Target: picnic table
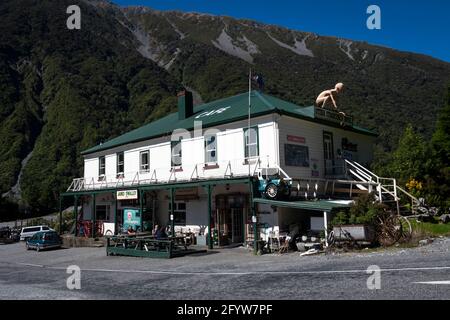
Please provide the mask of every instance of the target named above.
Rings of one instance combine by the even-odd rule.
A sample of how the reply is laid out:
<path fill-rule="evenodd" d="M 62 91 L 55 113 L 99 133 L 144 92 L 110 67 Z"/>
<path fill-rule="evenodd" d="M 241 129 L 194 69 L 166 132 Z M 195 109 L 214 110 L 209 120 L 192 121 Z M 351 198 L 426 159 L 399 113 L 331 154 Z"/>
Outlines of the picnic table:
<path fill-rule="evenodd" d="M 185 237 L 181 236 L 172 236 L 161 239 L 156 239 L 154 235 L 148 234 L 141 235 L 137 234 L 130 235 L 126 234 L 120 234 L 122 235 L 111 236 L 107 236 L 107 255 L 123 255 L 155 257 L 171 257 L 179 254 L 183 251 L 188 252 L 189 243 L 185 242 Z"/>

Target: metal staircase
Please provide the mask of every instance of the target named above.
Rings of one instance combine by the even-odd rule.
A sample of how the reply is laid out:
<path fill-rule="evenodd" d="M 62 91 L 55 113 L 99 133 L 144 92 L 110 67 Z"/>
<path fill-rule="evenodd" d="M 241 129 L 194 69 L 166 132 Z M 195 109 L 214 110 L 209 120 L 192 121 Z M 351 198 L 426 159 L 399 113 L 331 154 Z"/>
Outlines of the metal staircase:
<path fill-rule="evenodd" d="M 423 204 L 415 197 L 402 188 L 397 185 L 396 179 L 390 178 L 380 177 L 357 162 L 346 159 L 344 163 L 346 175 L 348 179 L 354 180 L 362 182 L 361 184 L 355 184 L 361 190 L 366 190 L 369 192 L 374 192 L 377 200 L 390 206 L 394 206 L 398 214 L 411 213 L 416 213 L 417 209 Z M 369 190 L 363 183 L 371 183 L 375 183 L 375 190 Z M 405 206 L 401 206 L 401 202 L 406 202 L 411 204 L 409 208 Z"/>

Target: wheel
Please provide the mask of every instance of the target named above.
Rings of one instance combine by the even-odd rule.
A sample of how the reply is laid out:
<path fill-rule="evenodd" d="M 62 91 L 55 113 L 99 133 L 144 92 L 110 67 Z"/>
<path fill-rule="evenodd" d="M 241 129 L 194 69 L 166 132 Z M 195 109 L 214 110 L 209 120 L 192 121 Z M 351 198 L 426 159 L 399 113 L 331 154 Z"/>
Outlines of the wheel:
<path fill-rule="evenodd" d="M 276 199 L 276 198 L 278 194 L 278 185 L 277 187 L 274 183 L 270 183 L 266 186 L 265 190 L 265 194 L 267 198 L 272 199 Z"/>
<path fill-rule="evenodd" d="M 25 249 L 30 250 L 30 248 L 27 242 L 26 247 L 27 248 Z"/>
<path fill-rule="evenodd" d="M 290 197 L 291 193 L 291 189 L 290 185 L 286 184 L 284 184 L 282 191 L 282 197 L 284 200 L 288 200 Z"/>
<path fill-rule="evenodd" d="M 390 215 L 379 219 L 380 223 L 379 224 L 378 239 L 381 245 L 386 246 L 390 246 L 400 241 L 407 241 L 411 238 L 412 232 L 412 228 L 408 218 L 397 215 Z"/>
<path fill-rule="evenodd" d="M 334 245 L 335 241 L 334 231 L 330 231 L 328 234 L 327 240 L 328 244 L 328 246 L 330 246 Z"/>
<path fill-rule="evenodd" d="M 397 216 L 398 218 L 398 222 L 401 227 L 402 232 L 400 240 L 406 242 L 410 240 L 412 236 L 412 227 L 410 222 L 407 217 L 401 216 Z"/>

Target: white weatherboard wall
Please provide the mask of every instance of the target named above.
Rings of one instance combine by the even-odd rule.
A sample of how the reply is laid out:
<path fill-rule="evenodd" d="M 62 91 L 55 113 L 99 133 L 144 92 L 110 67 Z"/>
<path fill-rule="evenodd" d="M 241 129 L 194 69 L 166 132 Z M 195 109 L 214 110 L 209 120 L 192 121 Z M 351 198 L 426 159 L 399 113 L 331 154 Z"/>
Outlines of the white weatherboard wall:
<path fill-rule="evenodd" d="M 115 154 L 111 154 L 106 156 L 105 157 L 105 175 L 108 176 L 112 176 L 116 174 L 116 169 L 117 161 L 116 163 L 117 158 Z"/>
<path fill-rule="evenodd" d="M 98 177 L 98 175 L 99 163 L 98 158 L 92 158 L 90 159 L 85 159 L 84 164 L 84 177 L 89 180 L 92 179 L 90 178 Z"/>
<path fill-rule="evenodd" d="M 117 152 L 124 152 L 125 169 L 124 167 L 125 181 L 130 181 L 134 179 L 137 172 L 139 172 L 139 180 L 154 178 L 154 170 L 156 170 L 156 179 L 163 181 L 168 180 L 171 174 L 171 149 L 170 136 L 166 136 L 121 146 L 85 156 L 85 164 L 84 177 L 89 181 L 93 178 L 96 183 L 98 179 L 98 157 L 104 155 L 106 168 L 106 179 L 108 183 L 116 182 L 116 170 Z M 215 168 L 202 168 L 205 161 L 204 136 L 182 139 L 182 166 L 175 173 L 176 179 L 189 179 L 195 172 L 196 164 L 199 177 L 204 178 L 222 177 L 228 165 L 232 167 L 233 174 L 248 174 L 248 167 L 243 161 L 245 155 L 244 146 L 244 130 L 248 125 L 247 121 L 238 121 L 215 127 L 217 134 L 217 154 L 218 160 Z M 277 133 L 273 115 L 252 119 L 251 126 L 258 126 L 260 159 L 263 165 L 273 165 L 278 163 L 278 147 L 276 139 Z M 150 150 L 150 170 L 146 172 L 140 172 L 140 151 Z M 203 131 L 211 132 L 211 128 L 207 128 Z"/>
<path fill-rule="evenodd" d="M 279 147 L 280 165 L 288 174 L 291 178 L 308 178 L 312 177 L 312 168 L 313 162 L 317 163 L 319 174 L 319 178 L 324 178 L 324 163 L 323 132 L 325 131 L 333 133 L 334 155 L 336 159 L 338 154 L 338 149 L 341 149 L 341 144 L 342 138 L 347 138 L 349 142 L 357 144 L 358 151 L 354 155 L 353 160 L 357 161 L 364 165 L 371 162 L 373 157 L 373 145 L 375 137 L 365 135 L 346 130 L 304 120 L 284 116 L 279 119 Z M 307 146 L 309 150 L 309 167 L 297 167 L 285 165 L 285 144 L 294 144 Z M 293 142 L 286 139 L 288 135 L 306 138 L 304 143 Z"/>

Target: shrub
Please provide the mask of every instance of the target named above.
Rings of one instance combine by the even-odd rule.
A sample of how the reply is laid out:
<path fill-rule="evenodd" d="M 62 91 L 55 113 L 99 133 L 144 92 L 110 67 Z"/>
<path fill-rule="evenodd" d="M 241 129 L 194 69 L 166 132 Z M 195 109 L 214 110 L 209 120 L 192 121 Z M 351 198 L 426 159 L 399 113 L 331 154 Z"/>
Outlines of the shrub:
<path fill-rule="evenodd" d="M 387 211 L 387 207 L 381 203 L 377 202 L 373 193 L 365 195 L 361 195 L 350 208 L 348 211 L 342 211 L 338 212 L 331 222 L 331 225 L 356 224 L 362 224 L 375 226 L 377 223 L 377 218 L 382 215 Z"/>

